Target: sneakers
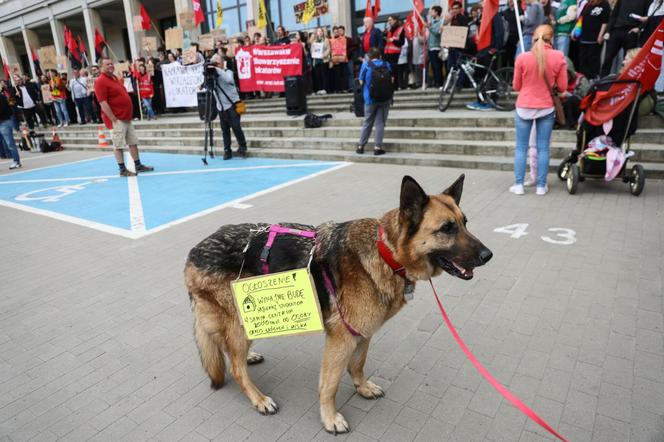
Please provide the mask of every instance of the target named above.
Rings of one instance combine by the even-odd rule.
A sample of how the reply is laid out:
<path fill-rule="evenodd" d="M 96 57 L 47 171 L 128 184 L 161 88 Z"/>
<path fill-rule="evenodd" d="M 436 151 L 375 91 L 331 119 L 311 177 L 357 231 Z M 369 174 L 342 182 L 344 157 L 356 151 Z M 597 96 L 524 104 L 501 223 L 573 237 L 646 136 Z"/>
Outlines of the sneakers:
<path fill-rule="evenodd" d="M 466 105 L 466 109 L 467 108 L 471 110 L 488 111 L 493 110 L 492 106 L 486 103 L 482 103 L 477 101 L 476 102 L 470 103 Z"/>
<path fill-rule="evenodd" d="M 245 159 L 247 158 L 247 150 L 246 148 L 242 149 L 242 147 L 240 150 L 239 148 L 237 152 L 240 157 L 240 158 Z"/>
<path fill-rule="evenodd" d="M 17 168 L 21 168 L 22 166 L 21 164 L 14 161 L 9 167 L 10 170 L 17 169 Z"/>
<path fill-rule="evenodd" d="M 69 123 L 64 123 L 63 127 L 68 127 L 69 125 Z"/>
<path fill-rule="evenodd" d="M 150 172 L 154 171 L 154 167 L 141 164 L 140 165 L 136 167 L 136 172 L 141 173 Z"/>
<path fill-rule="evenodd" d="M 524 183 L 524 187 L 531 187 L 535 186 L 535 180 L 534 180 L 530 177 L 529 177 L 525 179 Z"/>
<path fill-rule="evenodd" d="M 63 127 L 63 123 L 60 123 L 56 126 L 59 128 Z"/>
<path fill-rule="evenodd" d="M 119 171 L 119 175 L 122 177 L 132 177 L 136 176 L 136 173 L 133 172 L 127 169 L 126 169 Z"/>
<path fill-rule="evenodd" d="M 387 152 L 380 147 L 375 147 L 374 150 L 374 156 L 378 156 L 383 155 Z"/>
<path fill-rule="evenodd" d="M 512 186 L 509 189 L 510 192 L 516 195 L 523 195 L 525 194 L 524 187 L 522 184 L 516 184 Z"/>
<path fill-rule="evenodd" d="M 357 154 L 364 154 L 364 146 L 357 146 L 356 151 Z"/>
<path fill-rule="evenodd" d="M 232 152 L 229 150 L 224 150 L 223 159 L 224 160 L 228 160 L 232 159 Z"/>
<path fill-rule="evenodd" d="M 536 195 L 542 196 L 547 194 L 548 192 L 548 187 L 546 184 L 544 187 L 540 187 L 538 186 L 536 190 Z"/>

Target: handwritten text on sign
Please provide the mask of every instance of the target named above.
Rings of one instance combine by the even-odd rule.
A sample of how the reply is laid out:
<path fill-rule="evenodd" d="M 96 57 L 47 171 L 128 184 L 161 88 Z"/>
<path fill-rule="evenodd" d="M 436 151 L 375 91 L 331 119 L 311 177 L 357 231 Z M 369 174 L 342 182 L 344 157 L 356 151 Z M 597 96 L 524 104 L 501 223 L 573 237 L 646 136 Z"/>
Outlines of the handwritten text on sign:
<path fill-rule="evenodd" d="M 234 296 L 248 339 L 256 339 L 304 333 L 318 332 L 323 330 L 323 323 L 315 287 L 307 269 L 303 268 L 289 271 L 242 279 L 236 281 L 231 284 Z"/>

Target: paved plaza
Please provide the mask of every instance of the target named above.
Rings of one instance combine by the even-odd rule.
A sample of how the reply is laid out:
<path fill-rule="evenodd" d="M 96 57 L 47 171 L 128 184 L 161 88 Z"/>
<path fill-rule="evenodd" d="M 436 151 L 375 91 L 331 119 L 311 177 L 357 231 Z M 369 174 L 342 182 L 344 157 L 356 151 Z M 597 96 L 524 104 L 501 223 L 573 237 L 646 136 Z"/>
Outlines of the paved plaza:
<path fill-rule="evenodd" d="M 368 377 L 386 390 L 386 397 L 371 402 L 356 395 L 349 376 L 344 376 L 336 402 L 353 432 L 335 437 L 325 433 L 319 420 L 317 392 L 318 374 L 324 340 L 322 334 L 261 340 L 253 348 L 265 355 L 265 362 L 249 368 L 255 383 L 281 406 L 278 414 L 267 417 L 256 413 L 229 374 L 224 388 L 213 392 L 202 369 L 192 334 L 193 320 L 183 280 L 183 266 L 189 249 L 224 223 L 293 221 L 310 224 L 377 216 L 398 205 L 401 176 L 410 174 L 430 193 L 441 192 L 464 171 L 467 177 L 461 204 L 469 220 L 468 228 L 494 252 L 494 259 L 467 282 L 444 275 L 434 281 L 444 306 L 465 342 L 487 369 L 570 441 L 664 441 L 664 181 L 648 180 L 642 197 L 632 197 L 623 183 L 583 182 L 577 196 L 568 195 L 563 184 L 551 174 L 549 195 L 512 196 L 507 190 L 513 178 L 509 172 L 366 164 L 317 166 L 280 179 L 273 170 L 265 172 L 274 181 L 263 185 L 240 171 L 190 183 L 179 174 L 137 177 L 138 187 L 154 189 L 141 195 L 147 231 L 158 226 L 160 230 L 134 237 L 72 221 L 74 217 L 112 226 L 117 216 L 116 191 L 126 194 L 127 188 L 87 186 L 61 198 L 73 200 L 56 216 L 33 201 L 15 201 L 16 196 L 56 184 L 17 183 L 22 180 L 96 177 L 118 183 L 114 161 L 106 154 L 67 151 L 53 154 L 25 156 L 22 173 L 9 173 L 6 162 L 0 162 L 1 277 L 0 318 L 0 441 L 57 440 L 134 441 L 153 440 L 288 441 L 330 440 L 339 441 L 550 441 L 552 437 L 500 397 L 467 360 L 443 322 L 428 284 L 419 283 L 413 300 L 372 339 L 366 369 Z M 209 168 L 259 166 L 258 159 L 223 161 L 211 160 Z M 148 208 L 159 202 L 174 203 L 170 218 Z M 187 210 L 204 192 L 217 202 Z M 170 171 L 203 168 L 181 155 L 182 163 Z M 74 166 L 82 175 L 65 175 Z M 254 184 L 238 190 L 243 179 Z M 80 192 L 94 192 L 79 201 Z M 118 229 L 133 230 L 131 222 Z"/>

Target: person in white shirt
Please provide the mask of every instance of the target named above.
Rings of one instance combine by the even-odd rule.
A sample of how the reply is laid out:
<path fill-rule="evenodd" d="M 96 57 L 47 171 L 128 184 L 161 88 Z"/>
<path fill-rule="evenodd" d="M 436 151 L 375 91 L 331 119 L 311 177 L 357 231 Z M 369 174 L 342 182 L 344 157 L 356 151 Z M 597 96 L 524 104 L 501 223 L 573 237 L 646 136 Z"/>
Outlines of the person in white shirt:
<path fill-rule="evenodd" d="M 84 124 L 95 121 L 93 116 L 91 99 L 89 95 L 86 78 L 81 77 L 79 69 L 73 69 L 72 72 L 73 77 L 71 78 L 67 87 L 71 93 L 71 96 L 75 104 L 79 114 L 79 124 Z"/>
<path fill-rule="evenodd" d="M 17 107 L 22 113 L 24 119 L 31 130 L 35 127 L 35 109 L 39 97 L 39 93 L 35 84 L 31 82 L 26 82 L 18 75 L 14 77 L 15 83 L 15 93 L 17 100 Z"/>

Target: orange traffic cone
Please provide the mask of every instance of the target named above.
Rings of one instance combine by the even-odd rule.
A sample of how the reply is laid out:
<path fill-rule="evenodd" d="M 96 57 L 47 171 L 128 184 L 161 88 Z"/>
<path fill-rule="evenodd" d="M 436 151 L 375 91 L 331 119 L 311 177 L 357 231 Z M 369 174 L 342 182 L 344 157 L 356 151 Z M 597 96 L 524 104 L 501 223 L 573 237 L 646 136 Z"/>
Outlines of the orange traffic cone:
<path fill-rule="evenodd" d="M 59 142 L 61 141 L 58 134 L 57 133 L 56 128 L 54 125 L 52 128 L 52 141 L 56 142 L 55 141 Z"/>
<path fill-rule="evenodd" d="M 98 132 L 98 147 L 103 148 L 109 147 L 109 145 L 107 141 L 102 127 L 100 126 L 99 125 Z"/>
<path fill-rule="evenodd" d="M 61 139 L 57 133 L 55 126 L 53 127 L 52 128 L 52 141 L 51 146 L 53 151 L 60 151 L 64 149 L 61 143 Z"/>

